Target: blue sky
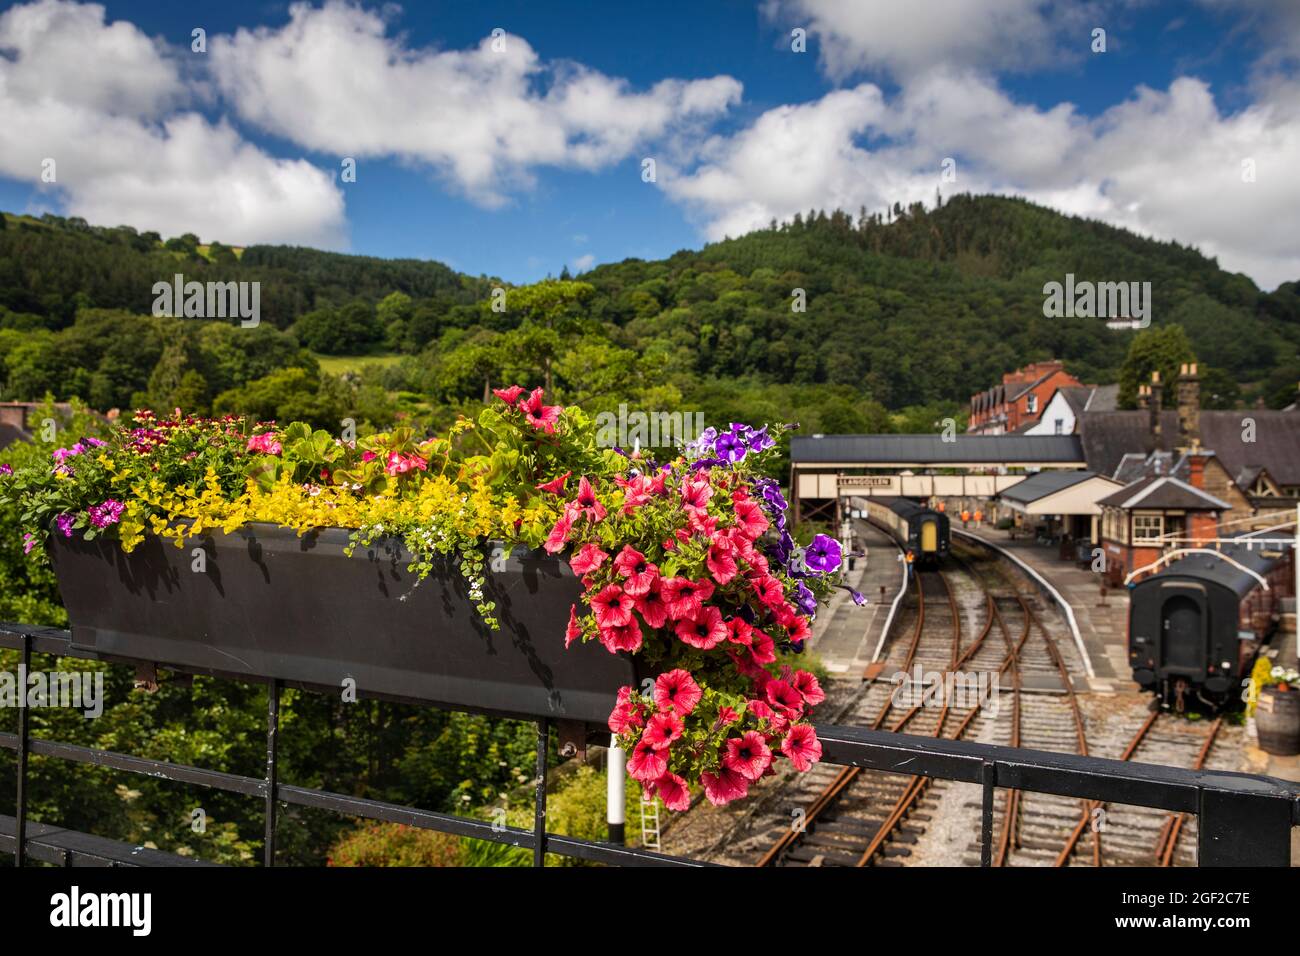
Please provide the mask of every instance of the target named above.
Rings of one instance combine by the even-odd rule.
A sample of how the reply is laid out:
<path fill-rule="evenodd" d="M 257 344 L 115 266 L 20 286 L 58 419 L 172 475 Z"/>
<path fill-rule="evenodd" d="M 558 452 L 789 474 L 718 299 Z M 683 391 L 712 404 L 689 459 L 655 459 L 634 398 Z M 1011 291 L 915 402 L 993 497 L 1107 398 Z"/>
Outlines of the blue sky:
<path fill-rule="evenodd" d="M 0 209 L 58 212 L 229 242 L 297 242 L 375 255 L 429 258 L 519 282 L 630 256 L 657 258 L 812 207 L 876 208 L 959 190 L 1009 193 L 1199 247 L 1268 288 L 1300 274 L 1292 228 L 1300 208 L 1300 109 L 1295 65 L 1300 48 L 1300 5 L 1289 0 L 1085 0 L 904 0 L 795 0 L 631 3 L 529 2 L 354 4 L 70 2 L 0 5 L 0 112 L 16 117 L 0 134 Z M 357 182 L 338 177 L 343 156 L 357 157 Z M 791 29 L 807 30 L 807 53 L 791 52 Z M 194 27 L 207 30 L 207 52 L 189 49 Z M 657 183 L 642 182 L 643 158 L 656 158 Z M 957 183 L 941 181 L 941 161 L 956 159 Z M 47 157 L 59 163 L 56 183 L 39 178 Z M 1106 30 L 1104 54 L 1089 49 L 1097 27 Z M 497 27 L 507 32 L 498 50 L 487 39 Z"/>

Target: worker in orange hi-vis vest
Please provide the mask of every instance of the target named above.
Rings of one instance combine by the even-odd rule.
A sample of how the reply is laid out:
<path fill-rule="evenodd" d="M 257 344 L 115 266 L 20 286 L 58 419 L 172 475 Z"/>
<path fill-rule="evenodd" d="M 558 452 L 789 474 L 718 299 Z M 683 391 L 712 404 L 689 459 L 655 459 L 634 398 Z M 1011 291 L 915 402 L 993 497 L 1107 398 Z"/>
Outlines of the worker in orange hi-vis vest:
<path fill-rule="evenodd" d="M 914 554 L 912 551 L 908 550 L 905 555 L 906 563 L 910 565 L 914 562 Z"/>
<path fill-rule="evenodd" d="M 937 505 L 937 511 L 941 513 L 946 512 L 946 502 L 940 500 Z"/>
<path fill-rule="evenodd" d="M 983 514 L 981 510 L 977 508 L 973 514 L 973 518 L 975 522 L 977 528 L 980 528 L 983 517 Z"/>
<path fill-rule="evenodd" d="M 970 517 L 970 511 L 964 508 L 960 514 L 960 516 L 963 526 L 967 528 Z"/>

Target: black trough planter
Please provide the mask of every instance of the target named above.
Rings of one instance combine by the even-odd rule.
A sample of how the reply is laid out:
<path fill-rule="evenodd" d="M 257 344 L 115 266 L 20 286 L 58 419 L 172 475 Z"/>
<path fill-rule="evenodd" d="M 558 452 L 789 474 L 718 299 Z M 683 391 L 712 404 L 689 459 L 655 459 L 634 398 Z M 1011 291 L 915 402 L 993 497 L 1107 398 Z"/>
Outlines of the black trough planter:
<path fill-rule="evenodd" d="M 52 560 L 71 625 L 73 644 L 104 654 L 190 669 L 340 689 L 350 677 L 361 695 L 424 702 L 449 708 L 520 717 L 547 717 L 604 725 L 620 685 L 637 683 L 637 663 L 628 655 L 611 655 L 597 643 L 564 647 L 564 630 L 582 587 L 564 559 L 520 548 L 505 561 L 504 569 L 488 573 L 487 593 L 496 603 L 500 630 L 489 629 L 478 616 L 463 578 L 454 567 L 432 574 L 417 586 L 406 566 L 411 558 L 399 541 L 389 538 L 345 556 L 349 532 L 326 528 L 303 536 L 271 525 L 252 524 L 230 534 L 215 531 L 187 541 L 184 548 L 151 536 L 128 555 L 114 542 L 53 535 Z M 203 548 L 206 570 L 195 571 L 195 548 Z"/>

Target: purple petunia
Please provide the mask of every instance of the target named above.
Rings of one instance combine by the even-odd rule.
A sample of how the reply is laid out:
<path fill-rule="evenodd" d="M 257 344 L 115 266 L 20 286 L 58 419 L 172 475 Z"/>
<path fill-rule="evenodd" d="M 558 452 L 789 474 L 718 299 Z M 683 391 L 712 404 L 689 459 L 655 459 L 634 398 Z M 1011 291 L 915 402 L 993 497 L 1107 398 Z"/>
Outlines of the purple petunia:
<path fill-rule="evenodd" d="M 733 431 L 719 436 L 714 443 L 714 452 L 717 457 L 728 463 L 734 464 L 743 460 L 748 450 L 741 435 Z"/>
<path fill-rule="evenodd" d="M 830 573 L 838 569 L 841 564 L 841 547 L 838 541 L 823 534 L 819 534 L 814 537 L 812 544 L 805 551 L 804 562 L 809 569 L 820 574 Z"/>
<path fill-rule="evenodd" d="M 817 606 L 817 601 L 815 596 L 811 590 L 801 581 L 797 583 L 797 602 L 799 606 L 808 617 L 814 616 Z"/>
<path fill-rule="evenodd" d="M 68 513 L 64 513 L 57 516 L 56 523 L 59 531 L 63 533 L 66 538 L 72 537 L 72 531 L 74 516 Z"/>

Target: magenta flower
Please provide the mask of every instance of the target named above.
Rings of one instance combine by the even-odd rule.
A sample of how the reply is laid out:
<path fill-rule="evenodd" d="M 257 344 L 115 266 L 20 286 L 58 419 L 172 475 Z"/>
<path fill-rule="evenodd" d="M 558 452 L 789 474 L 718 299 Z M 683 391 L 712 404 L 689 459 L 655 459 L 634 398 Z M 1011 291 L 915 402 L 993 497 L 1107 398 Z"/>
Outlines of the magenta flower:
<path fill-rule="evenodd" d="M 74 518 L 72 514 L 65 513 L 57 516 L 56 521 L 57 526 L 60 532 L 64 534 L 65 538 L 70 538 L 72 535 L 72 529 Z"/>
<path fill-rule="evenodd" d="M 662 674 L 656 679 L 653 694 L 656 706 L 662 710 L 670 708 L 685 716 L 691 713 L 702 697 L 702 691 L 688 671 L 679 668 Z"/>
<path fill-rule="evenodd" d="M 738 773 L 750 782 L 758 780 L 771 763 L 772 755 L 762 735 L 755 731 L 748 731 L 738 738 L 729 738 L 726 742 L 726 752 L 723 758 L 723 766 Z"/>
<path fill-rule="evenodd" d="M 657 794 L 667 808 L 674 811 L 683 811 L 690 808 L 690 797 L 689 790 L 684 779 L 675 774 L 665 773 L 656 783 Z"/>
<path fill-rule="evenodd" d="M 668 753 L 655 748 L 651 742 L 643 738 L 635 745 L 627 762 L 627 770 L 630 776 L 645 783 L 654 783 L 667 771 L 668 761 Z"/>
<path fill-rule="evenodd" d="M 24 536 L 24 544 L 23 546 L 24 554 L 28 554 L 37 546 L 37 540 L 34 535 L 30 533 L 26 533 Z"/>
<path fill-rule="evenodd" d="M 732 801 L 746 796 L 749 782 L 739 773 L 724 766 L 719 768 L 718 773 L 701 772 L 700 778 L 705 790 L 706 798 L 715 806 L 722 806 Z"/>
<path fill-rule="evenodd" d="M 681 717 L 670 711 L 652 715 L 643 737 L 659 750 L 664 750 L 668 748 L 683 735 L 684 725 Z"/>
<path fill-rule="evenodd" d="M 101 529 L 118 522 L 124 509 L 123 504 L 115 499 L 108 499 L 102 503 L 88 508 L 88 514 L 92 525 Z"/>
<path fill-rule="evenodd" d="M 283 449 L 280 442 L 276 440 L 273 433 L 268 432 L 250 437 L 246 447 L 246 451 L 254 451 L 270 455 L 279 455 Z"/>
<path fill-rule="evenodd" d="M 811 725 L 799 724 L 792 727 L 782 742 L 781 749 L 798 771 L 803 772 L 809 769 L 813 763 L 819 761 L 822 755 L 822 747 Z"/>

